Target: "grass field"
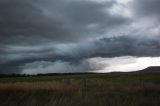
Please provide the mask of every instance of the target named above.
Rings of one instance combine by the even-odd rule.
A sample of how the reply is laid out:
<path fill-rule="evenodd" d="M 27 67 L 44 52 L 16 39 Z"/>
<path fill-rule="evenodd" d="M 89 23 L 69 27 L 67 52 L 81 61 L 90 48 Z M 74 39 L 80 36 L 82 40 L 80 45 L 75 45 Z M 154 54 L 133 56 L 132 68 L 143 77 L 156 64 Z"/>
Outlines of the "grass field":
<path fill-rule="evenodd" d="M 109 74 L 98 74 L 76 75 L 70 75 L 48 76 L 42 76 L 22 77 L 4 78 L 0 78 L 0 106 L 160 106 L 160 73 L 113 73 Z"/>

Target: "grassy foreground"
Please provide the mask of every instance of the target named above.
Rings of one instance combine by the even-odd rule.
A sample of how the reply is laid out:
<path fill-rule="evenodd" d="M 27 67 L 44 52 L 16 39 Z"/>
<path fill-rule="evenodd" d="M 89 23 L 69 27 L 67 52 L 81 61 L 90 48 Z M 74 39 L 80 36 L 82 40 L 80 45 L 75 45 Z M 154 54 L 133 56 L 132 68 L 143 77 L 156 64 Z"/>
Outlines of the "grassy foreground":
<path fill-rule="evenodd" d="M 160 73 L 145 73 L 141 74 L 137 73 L 114 73 L 110 74 L 100 74 L 78 75 L 71 75 L 49 76 L 26 77 L 1 78 L 0 79 L 0 106 L 160 106 Z"/>

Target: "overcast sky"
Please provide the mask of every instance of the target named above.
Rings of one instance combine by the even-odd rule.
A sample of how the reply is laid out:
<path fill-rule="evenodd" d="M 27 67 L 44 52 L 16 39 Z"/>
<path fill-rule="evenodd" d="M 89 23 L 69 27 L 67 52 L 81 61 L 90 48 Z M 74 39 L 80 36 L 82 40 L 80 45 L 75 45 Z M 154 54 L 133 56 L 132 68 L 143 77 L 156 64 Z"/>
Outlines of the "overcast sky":
<path fill-rule="evenodd" d="M 47 73 L 57 73 L 80 72 L 100 72 L 123 71 L 130 71 L 139 70 L 151 66 L 160 66 L 160 0 L 25 0 L 0 0 L 0 73 L 10 74 L 11 73 L 24 73 L 28 74 Z"/>

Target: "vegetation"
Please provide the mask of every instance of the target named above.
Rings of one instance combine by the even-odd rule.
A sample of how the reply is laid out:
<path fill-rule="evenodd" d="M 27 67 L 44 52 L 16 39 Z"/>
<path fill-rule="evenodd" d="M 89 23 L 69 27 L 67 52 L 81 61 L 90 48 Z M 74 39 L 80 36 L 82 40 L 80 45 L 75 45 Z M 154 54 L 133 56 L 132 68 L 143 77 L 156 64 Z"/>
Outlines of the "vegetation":
<path fill-rule="evenodd" d="M 0 78 L 0 106 L 159 106 L 160 102 L 160 73 L 111 73 L 109 74 L 95 74 L 67 75 L 45 76 L 30 76 L 16 77 Z"/>

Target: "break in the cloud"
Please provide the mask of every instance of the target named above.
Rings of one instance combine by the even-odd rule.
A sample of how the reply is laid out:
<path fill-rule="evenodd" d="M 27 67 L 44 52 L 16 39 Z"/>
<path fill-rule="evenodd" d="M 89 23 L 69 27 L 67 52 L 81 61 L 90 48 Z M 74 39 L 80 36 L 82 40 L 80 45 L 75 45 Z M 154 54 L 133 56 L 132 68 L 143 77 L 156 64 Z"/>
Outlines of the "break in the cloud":
<path fill-rule="evenodd" d="M 1 0 L 0 3 L 0 73 L 27 73 L 34 74 L 38 73 L 65 72 L 77 72 L 90 71 L 103 70 L 114 71 L 110 68 L 104 68 L 107 67 L 112 67 L 110 63 L 106 63 L 117 57 L 116 61 L 121 60 L 121 57 L 132 56 L 137 58 L 148 57 L 154 57 L 153 61 L 160 56 L 160 26 L 159 19 L 160 13 L 159 8 L 160 2 L 156 0 L 88 0 L 30 0 L 26 1 L 18 0 Z M 106 64 L 101 64 L 96 58 L 104 58 Z M 120 64 L 121 67 L 126 65 L 126 69 L 130 70 L 127 65 L 127 61 L 125 64 Z M 112 65 L 118 68 L 119 63 L 115 64 Z M 132 61 L 135 58 L 128 58 L 127 59 Z M 150 66 L 148 64 L 144 66 Z"/>

